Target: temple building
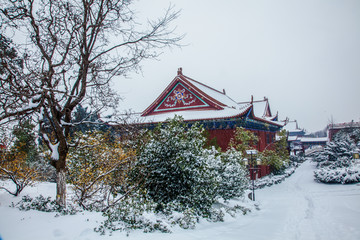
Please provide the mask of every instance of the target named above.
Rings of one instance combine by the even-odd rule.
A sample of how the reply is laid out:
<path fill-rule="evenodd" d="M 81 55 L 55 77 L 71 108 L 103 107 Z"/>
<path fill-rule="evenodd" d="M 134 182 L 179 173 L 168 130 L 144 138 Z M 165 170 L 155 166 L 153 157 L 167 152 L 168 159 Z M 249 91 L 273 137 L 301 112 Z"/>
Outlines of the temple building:
<path fill-rule="evenodd" d="M 272 145 L 275 140 L 276 132 L 282 129 L 285 123 L 278 121 L 278 112 L 274 116 L 269 105 L 269 100 L 265 98 L 259 101 L 252 100 L 245 102 L 237 102 L 225 94 L 225 90 L 220 91 L 210 87 L 200 82 L 183 75 L 182 68 L 179 68 L 176 76 L 153 103 L 142 112 L 140 118 L 141 125 L 150 129 L 154 127 L 159 123 L 166 122 L 167 119 L 172 118 L 176 115 L 183 117 L 185 122 L 190 125 L 198 121 L 208 131 L 210 140 L 216 138 L 216 141 L 223 151 L 227 150 L 230 141 L 234 135 L 236 127 L 242 127 L 255 133 L 259 139 L 257 146 L 257 150 L 262 151 Z"/>
<path fill-rule="evenodd" d="M 324 147 L 328 141 L 328 137 L 316 137 L 309 135 L 307 135 L 305 129 L 300 128 L 298 124 L 297 120 L 291 120 L 293 121 L 286 120 L 284 129 L 287 131 L 288 138 L 287 138 L 291 155 L 296 155 L 299 153 L 303 153 L 307 154 L 313 152 L 311 149 L 314 148 L 317 148 L 312 150 L 317 151 L 321 149 L 318 147 Z"/>
<path fill-rule="evenodd" d="M 360 129 L 360 122 L 354 122 L 354 120 L 350 121 L 352 122 L 338 123 L 332 123 L 327 126 L 328 132 L 328 136 L 330 141 L 332 141 L 334 136 L 338 131 L 343 130 Z"/>

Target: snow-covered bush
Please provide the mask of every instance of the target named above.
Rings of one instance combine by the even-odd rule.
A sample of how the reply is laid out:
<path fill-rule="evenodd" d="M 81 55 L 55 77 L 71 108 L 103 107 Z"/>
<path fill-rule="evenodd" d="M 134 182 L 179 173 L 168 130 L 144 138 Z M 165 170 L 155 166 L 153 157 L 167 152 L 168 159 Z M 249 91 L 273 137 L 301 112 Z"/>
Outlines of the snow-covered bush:
<path fill-rule="evenodd" d="M 162 216 L 157 215 L 154 211 L 156 205 L 151 199 L 147 199 L 144 195 L 138 192 L 134 192 L 131 197 L 124 198 L 123 201 L 118 202 L 114 207 L 110 208 L 102 214 L 104 215 L 107 219 L 101 223 L 99 227 L 95 228 L 95 231 L 103 235 L 108 232 L 110 233 L 116 231 L 125 231 L 129 234 L 130 230 L 141 229 L 145 232 L 152 232 L 156 231 L 165 232 L 170 232 L 169 227 L 170 226 Z"/>
<path fill-rule="evenodd" d="M 146 232 L 151 232 L 158 231 L 166 233 L 171 232 L 173 227 L 178 226 L 184 229 L 194 229 L 200 218 L 194 208 L 188 208 L 181 212 L 175 211 L 172 209 L 180 209 L 180 207 L 175 205 L 182 205 L 178 202 L 172 202 L 167 204 L 165 209 L 161 212 L 154 211 L 158 203 L 155 202 L 139 192 L 135 192 L 132 197 L 126 198 L 114 208 L 110 208 L 103 214 L 107 219 L 101 223 L 99 227 L 95 228 L 95 231 L 103 235 L 106 234 L 110 234 L 115 231 L 124 231 L 130 234 L 132 230 L 140 229 Z M 241 213 L 244 215 L 251 211 L 251 209 L 247 207 L 241 206 L 236 203 L 224 202 L 217 202 L 214 207 L 210 209 L 211 213 L 207 219 L 209 221 L 215 222 L 220 221 L 224 221 L 224 217 L 227 215 L 234 217 L 237 213 Z"/>
<path fill-rule="evenodd" d="M 321 182 L 328 183 L 339 183 L 344 184 L 360 182 L 360 169 L 359 165 L 352 165 L 354 166 L 344 167 L 338 167 L 334 168 L 326 167 L 314 171 L 314 175 L 317 180 Z"/>
<path fill-rule="evenodd" d="M 332 166 L 333 167 L 349 167 L 351 163 L 352 157 L 352 152 L 355 148 L 355 144 L 352 142 L 350 138 L 339 141 L 335 140 L 331 142 L 327 143 L 328 144 L 324 147 L 324 151 L 318 152 L 320 153 L 315 154 L 314 161 L 317 162 L 317 166 L 321 168 L 322 167 Z"/>
<path fill-rule="evenodd" d="M 293 163 L 303 163 L 306 159 L 303 153 L 300 153 L 296 155 L 290 155 L 290 162 Z"/>
<path fill-rule="evenodd" d="M 174 202 L 181 204 L 175 204 L 173 210 L 181 212 L 189 208 L 194 209 L 196 213 L 202 216 L 208 215 L 213 203 L 219 198 L 228 199 L 242 196 L 246 187 L 248 182 L 247 171 L 241 164 L 241 153 L 233 149 L 231 149 L 225 153 L 218 152 L 215 148 L 209 149 L 203 149 L 206 140 L 203 135 L 204 129 L 195 124 L 188 128 L 179 117 L 175 117 L 166 124 L 158 126 L 154 131 L 150 132 L 149 140 L 142 148 L 132 176 L 136 179 L 142 179 L 142 186 L 148 196 L 154 201 L 158 203 L 157 210 L 160 211 L 167 208 L 167 204 Z"/>
<path fill-rule="evenodd" d="M 57 204 L 55 200 L 51 200 L 50 196 L 46 198 L 45 197 L 41 195 L 34 198 L 29 197 L 31 196 L 26 195 L 22 197 L 22 200 L 17 203 L 16 204 L 12 203 L 11 207 L 15 207 L 22 211 L 37 210 L 37 211 L 46 212 L 56 212 L 60 214 L 61 215 L 72 215 L 76 214 L 79 210 L 78 210 L 74 207 L 72 205 L 68 205 L 66 208 Z"/>
<path fill-rule="evenodd" d="M 135 166 L 133 173 L 134 179 L 142 179 L 141 185 L 148 196 L 157 203 L 157 210 L 162 211 L 168 203 L 175 201 L 180 203 L 175 210 L 181 212 L 188 208 L 194 208 L 198 214 L 202 215 L 208 212 L 215 200 L 216 196 L 216 186 L 215 173 L 210 167 L 203 149 L 205 139 L 202 134 L 203 129 L 196 124 L 190 127 L 186 126 L 180 117 L 175 117 L 166 124 L 160 125 L 150 133 L 150 139 L 142 148 Z"/>
<path fill-rule="evenodd" d="M 271 186 L 275 184 L 278 184 L 282 182 L 287 178 L 293 174 L 298 166 L 299 166 L 299 164 L 295 162 L 294 162 L 290 164 L 290 166 L 285 169 L 282 174 L 275 175 L 272 173 L 269 175 L 263 177 L 256 180 L 254 186 L 255 184 L 255 189 L 263 188 L 266 187 Z M 251 189 L 252 187 L 253 186 L 248 187 Z"/>
<path fill-rule="evenodd" d="M 249 179 L 248 175 L 248 171 L 245 166 L 241 165 L 242 157 L 241 152 L 237 151 L 233 148 L 230 149 L 224 153 L 219 152 L 213 148 L 213 149 L 205 151 L 205 153 L 210 164 L 214 169 L 216 173 L 217 189 L 217 196 L 223 198 L 224 200 L 228 200 L 232 198 L 244 196 L 243 195 L 248 185 Z"/>
<path fill-rule="evenodd" d="M 353 158 L 353 153 L 359 150 L 360 146 L 360 132 L 357 128 L 356 130 L 340 131 L 334 135 L 333 141 L 329 142 L 324 148 L 324 150 L 314 155 L 313 161 L 317 162 L 318 170 L 314 171 L 314 175 L 316 180 L 327 183 L 343 183 L 341 184 L 349 183 L 360 182 L 359 172 L 360 170 L 356 162 Z"/>
<path fill-rule="evenodd" d="M 136 191 L 106 211 L 104 215 L 107 219 L 95 230 L 101 233 L 118 230 L 125 231 L 132 229 L 142 229 L 146 232 L 156 231 L 169 232 L 172 226 L 177 225 L 183 228 L 194 228 L 200 218 L 205 218 L 211 221 L 223 221 L 225 215 L 239 211 L 247 212 L 249 210 L 240 206 L 232 207 L 223 206 L 219 209 L 214 203 L 243 195 L 248 183 L 247 171 L 241 164 L 241 153 L 233 149 L 225 153 L 220 152 L 214 148 L 208 149 L 203 148 L 206 142 L 203 132 L 203 128 L 196 124 L 190 127 L 184 123 L 180 117 L 175 117 L 166 124 L 160 125 L 142 139 L 142 145 L 138 147 L 137 159 L 130 175 Z"/>

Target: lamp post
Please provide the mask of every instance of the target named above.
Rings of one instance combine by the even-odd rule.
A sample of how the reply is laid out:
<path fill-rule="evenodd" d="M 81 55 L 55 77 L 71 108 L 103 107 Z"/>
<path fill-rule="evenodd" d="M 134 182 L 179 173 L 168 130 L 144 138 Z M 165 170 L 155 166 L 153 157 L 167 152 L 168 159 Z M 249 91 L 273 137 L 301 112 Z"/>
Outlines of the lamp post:
<path fill-rule="evenodd" d="M 360 159 L 360 156 L 359 151 L 360 153 L 359 149 L 355 149 L 353 152 L 353 159 L 357 159 L 356 160 Z"/>
<path fill-rule="evenodd" d="M 250 155 L 250 163 L 247 158 L 244 158 L 243 160 L 245 165 L 249 170 L 252 181 L 252 200 L 255 201 L 255 187 L 254 183 L 256 174 L 258 169 L 259 169 L 258 166 L 261 165 L 261 160 L 259 159 L 255 159 L 253 158 L 254 154 L 256 156 L 258 152 L 256 151 L 258 150 L 246 150 L 247 155 Z"/>

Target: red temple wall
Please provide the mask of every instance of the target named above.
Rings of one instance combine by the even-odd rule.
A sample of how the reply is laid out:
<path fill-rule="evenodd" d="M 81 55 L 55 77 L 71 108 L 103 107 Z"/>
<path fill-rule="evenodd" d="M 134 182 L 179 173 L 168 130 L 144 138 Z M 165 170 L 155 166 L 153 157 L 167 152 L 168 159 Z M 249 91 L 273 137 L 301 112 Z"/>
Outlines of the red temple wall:
<path fill-rule="evenodd" d="M 209 134 L 209 139 L 214 139 L 212 138 L 216 137 L 217 143 L 222 150 L 222 151 L 226 151 L 228 148 L 230 141 L 234 136 L 235 132 L 235 129 L 219 129 L 215 130 L 208 130 Z M 275 139 L 275 133 L 256 130 L 250 130 L 255 133 L 259 140 L 257 145 L 257 149 L 258 151 L 262 151 L 266 149 L 271 149 L 272 144 Z M 267 175 L 271 173 L 270 168 L 269 166 L 265 165 L 260 165 L 259 168 L 253 176 L 252 177 L 250 173 L 250 179 L 253 179 L 260 178 Z"/>
<path fill-rule="evenodd" d="M 212 139 L 216 137 L 217 143 L 222 150 L 222 151 L 226 151 L 228 148 L 230 141 L 234 136 L 235 132 L 235 129 L 216 129 L 214 130 L 208 130 L 209 134 L 209 139 Z M 249 130 L 255 133 L 259 140 L 257 146 L 256 146 L 258 151 L 262 151 L 266 148 L 267 149 L 271 149 L 271 146 L 275 139 L 275 133 L 271 132 L 267 132 L 258 130 Z"/>
<path fill-rule="evenodd" d="M 217 138 L 216 139 L 217 143 L 222 150 L 222 151 L 226 151 L 229 145 L 231 139 L 234 137 L 235 129 L 216 129 L 214 130 L 208 130 L 209 134 L 210 134 L 209 139 Z"/>
<path fill-rule="evenodd" d="M 329 129 L 329 138 L 331 142 L 332 140 L 334 135 L 340 130 L 342 129 Z"/>

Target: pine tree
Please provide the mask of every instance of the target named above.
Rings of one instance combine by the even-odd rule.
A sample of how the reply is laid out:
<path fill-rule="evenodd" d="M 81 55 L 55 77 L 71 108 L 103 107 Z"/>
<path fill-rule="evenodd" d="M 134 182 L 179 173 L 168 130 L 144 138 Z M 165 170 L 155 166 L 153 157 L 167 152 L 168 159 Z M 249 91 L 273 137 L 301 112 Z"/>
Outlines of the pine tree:
<path fill-rule="evenodd" d="M 23 60 L 19 57 L 14 45 L 13 44 L 11 40 L 0 33 L 0 78 L 1 80 L 6 79 L 11 79 L 13 78 L 13 74 L 18 72 L 17 70 L 21 69 L 23 66 Z"/>
<path fill-rule="evenodd" d="M 88 107 L 83 107 L 80 103 L 76 108 L 73 114 L 73 118 L 72 122 L 76 125 L 71 129 L 72 133 L 80 132 L 84 133 L 88 131 L 100 130 L 101 131 L 106 132 L 109 128 L 106 124 L 102 123 L 97 115 L 89 110 L 88 111 Z"/>
<path fill-rule="evenodd" d="M 316 154 L 313 159 L 317 164 L 318 169 L 314 171 L 314 175 L 317 180 L 321 182 L 330 183 L 355 183 L 360 181 L 360 170 L 358 166 L 355 162 L 353 158 L 353 153 L 359 149 L 360 145 L 359 138 L 360 140 L 360 131 L 357 129 L 350 129 L 346 130 L 342 130 L 335 134 L 333 141 L 327 143 L 323 151 Z"/>
<path fill-rule="evenodd" d="M 14 128 L 13 133 L 14 137 L 15 135 L 15 140 L 13 148 L 17 151 L 23 152 L 26 156 L 26 157 L 25 161 L 32 162 L 34 162 L 38 160 L 39 156 L 38 148 L 36 144 L 36 136 L 34 131 L 35 125 L 30 122 L 32 121 L 28 120 L 27 120 L 20 122 L 20 124 Z"/>
<path fill-rule="evenodd" d="M 35 142 L 34 125 L 32 125 L 30 120 L 25 120 L 15 127 L 12 133 L 14 137 L 14 141 L 10 148 L 6 151 L 2 152 L 0 160 L 0 176 L 4 177 L 12 181 L 15 186 L 15 190 L 11 190 L 7 188 L 1 187 L 0 189 L 4 189 L 9 193 L 17 197 L 25 187 L 31 185 L 41 177 L 38 170 L 37 171 L 36 162 L 39 158 L 39 154 Z"/>
<path fill-rule="evenodd" d="M 314 156 L 314 161 L 318 162 L 318 167 L 323 167 L 327 166 L 336 167 L 347 167 L 351 165 L 351 161 L 353 157 L 353 152 L 357 147 L 358 142 L 357 141 L 360 137 L 360 131 L 356 129 L 352 131 L 340 131 L 336 133 L 332 141 L 327 143 L 328 144 L 324 147 L 324 151 L 320 152 Z"/>

